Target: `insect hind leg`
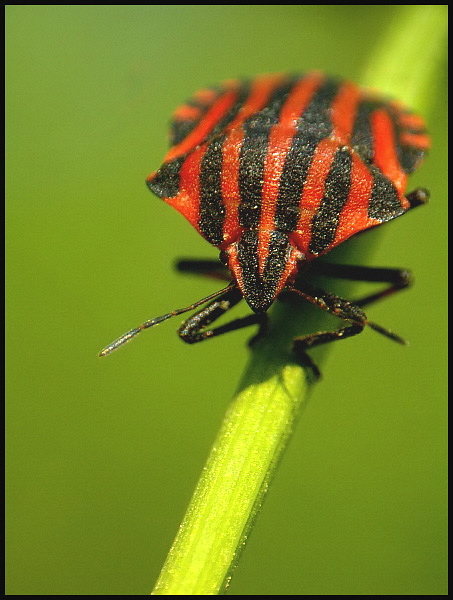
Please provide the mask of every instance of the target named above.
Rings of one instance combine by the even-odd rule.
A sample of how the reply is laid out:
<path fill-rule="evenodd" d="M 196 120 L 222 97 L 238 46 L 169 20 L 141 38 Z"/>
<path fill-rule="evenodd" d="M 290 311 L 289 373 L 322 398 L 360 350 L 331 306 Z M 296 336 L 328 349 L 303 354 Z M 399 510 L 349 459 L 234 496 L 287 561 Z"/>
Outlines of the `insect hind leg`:
<path fill-rule="evenodd" d="M 293 351 L 296 357 L 301 364 L 310 368 L 316 379 L 320 379 L 321 375 L 320 371 L 313 359 L 307 354 L 307 350 L 322 344 L 348 338 L 361 333 L 366 323 L 354 323 L 354 324 L 347 326 L 335 331 L 327 332 L 320 332 L 302 337 L 293 339 Z"/>
<path fill-rule="evenodd" d="M 395 341 L 405 345 L 404 340 L 395 334 L 369 321 L 359 305 L 343 299 L 335 295 L 313 287 L 305 282 L 299 287 L 293 287 L 289 289 L 320 308 L 348 322 L 348 325 L 337 330 L 328 332 L 324 331 L 296 338 L 293 343 L 293 351 L 301 363 L 310 367 L 317 379 L 321 376 L 319 370 L 310 357 L 306 354 L 307 350 L 322 344 L 348 338 L 361 333 L 366 325 Z"/>

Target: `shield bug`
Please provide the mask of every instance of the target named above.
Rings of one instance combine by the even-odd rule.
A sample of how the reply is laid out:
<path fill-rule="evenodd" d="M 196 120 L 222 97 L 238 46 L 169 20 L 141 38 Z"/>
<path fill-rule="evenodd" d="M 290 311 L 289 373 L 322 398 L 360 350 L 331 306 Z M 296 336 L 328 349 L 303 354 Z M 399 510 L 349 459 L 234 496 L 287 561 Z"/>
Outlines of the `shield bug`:
<path fill-rule="evenodd" d="M 101 356 L 108 354 L 142 331 L 176 315 L 206 305 L 183 323 L 178 332 L 183 341 L 193 343 L 253 324 L 264 326 L 267 310 L 284 290 L 292 292 L 344 320 L 346 325 L 333 332 L 319 332 L 294 340 L 294 350 L 299 357 L 317 370 L 305 354 L 306 349 L 322 343 L 346 338 L 361 332 L 366 325 L 401 343 L 401 338 L 367 319 L 361 307 L 410 285 L 410 275 L 406 270 L 328 264 L 317 259 L 352 236 L 393 219 L 428 200 L 428 192 L 420 188 L 406 195 L 407 176 L 417 168 L 427 151 L 429 140 L 423 120 L 395 101 L 384 98 L 351 82 L 334 79 L 318 72 L 299 75 L 278 74 L 261 76 L 248 80 L 228 80 L 219 85 L 201 90 L 175 111 L 170 129 L 171 146 L 161 167 L 147 178 L 147 185 L 152 192 L 179 211 L 208 242 L 220 250 L 220 261 L 180 261 L 179 270 L 216 275 L 227 274 L 228 286 L 197 302 L 148 321 L 126 333 L 102 351 Z M 343 278 L 387 283 L 385 290 L 352 303 L 313 287 L 307 282 L 306 271 Z M 243 298 L 254 313 L 212 329 L 211 324 Z"/>

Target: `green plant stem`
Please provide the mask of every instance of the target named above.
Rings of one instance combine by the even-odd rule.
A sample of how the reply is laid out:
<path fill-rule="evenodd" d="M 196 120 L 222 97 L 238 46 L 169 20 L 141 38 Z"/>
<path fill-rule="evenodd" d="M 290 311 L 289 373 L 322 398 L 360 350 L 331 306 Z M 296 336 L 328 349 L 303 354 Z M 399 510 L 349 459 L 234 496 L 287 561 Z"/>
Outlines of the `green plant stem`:
<path fill-rule="evenodd" d="M 293 330 L 288 323 L 300 316 L 300 307 L 295 303 L 290 302 L 279 309 L 288 319 L 276 319 L 280 327 L 271 326 L 270 335 L 256 343 L 253 349 L 250 363 L 238 392 L 230 406 L 201 476 L 187 512 L 153 593 L 169 595 L 214 595 L 226 587 L 233 568 L 266 492 L 273 472 L 293 428 L 294 422 L 307 395 L 307 379 L 303 369 L 292 361 L 287 351 Z"/>
<path fill-rule="evenodd" d="M 272 475 L 286 445 L 302 406 L 306 403 L 310 386 L 310 375 L 292 361 L 288 349 L 294 333 L 301 334 L 308 318 L 312 332 L 324 327 L 315 313 L 286 303 L 273 311 L 270 335 L 256 345 L 242 384 L 227 413 L 180 528 L 152 594 L 157 595 L 215 595 L 224 591 L 266 492 Z M 435 86 L 436 62 L 442 58 L 447 19 L 444 5 L 403 7 L 388 35 L 371 58 L 364 79 L 365 84 L 380 88 L 413 106 L 422 107 L 429 96 L 424 92 Z"/>
<path fill-rule="evenodd" d="M 152 594 L 214 595 L 226 585 L 249 531 L 267 489 L 273 468 L 285 445 L 304 396 L 305 380 L 302 369 L 295 365 L 282 365 L 262 381 L 245 386 L 237 395 L 229 409 L 201 477 L 161 576 Z M 262 368 L 261 358 L 269 362 L 273 358 L 260 355 L 261 359 L 256 358 L 250 368 L 256 375 Z"/>

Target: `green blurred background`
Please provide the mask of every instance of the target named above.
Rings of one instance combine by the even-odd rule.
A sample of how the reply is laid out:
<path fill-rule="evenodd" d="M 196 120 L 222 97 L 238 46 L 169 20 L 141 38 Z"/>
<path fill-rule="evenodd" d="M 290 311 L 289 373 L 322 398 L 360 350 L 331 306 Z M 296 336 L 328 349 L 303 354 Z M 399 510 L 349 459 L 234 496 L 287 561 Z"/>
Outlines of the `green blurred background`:
<path fill-rule="evenodd" d="M 176 338 L 177 319 L 146 333 L 125 349 L 101 361 L 96 353 L 116 336 L 140 322 L 196 300 L 216 289 L 217 283 L 178 274 L 171 268 L 176 257 L 213 257 L 217 255 L 176 212 L 147 192 L 143 179 L 159 165 L 167 147 L 167 123 L 172 110 L 197 89 L 226 78 L 275 71 L 302 71 L 314 68 L 358 80 L 369 55 L 399 7 L 352 5 L 173 5 L 67 6 L 7 5 L 7 595 L 143 595 L 151 591 L 248 356 L 246 345 L 250 332 L 237 332 L 198 346 L 186 346 Z M 433 137 L 433 153 L 410 183 L 431 188 L 432 202 L 386 227 L 368 262 L 376 265 L 410 267 L 416 274 L 416 287 L 371 308 L 370 317 L 411 340 L 407 350 L 370 331 L 333 348 L 323 368 L 324 375 L 300 421 L 228 591 L 233 595 L 445 595 L 445 445 L 447 288 L 446 281 L 446 75 L 442 75 L 429 119 Z"/>

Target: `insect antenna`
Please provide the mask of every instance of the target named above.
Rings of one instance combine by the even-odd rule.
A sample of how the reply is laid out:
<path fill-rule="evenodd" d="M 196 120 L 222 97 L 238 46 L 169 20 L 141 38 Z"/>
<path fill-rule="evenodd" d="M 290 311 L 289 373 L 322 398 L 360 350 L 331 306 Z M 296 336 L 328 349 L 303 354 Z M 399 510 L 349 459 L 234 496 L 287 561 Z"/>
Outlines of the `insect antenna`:
<path fill-rule="evenodd" d="M 108 355 L 138 335 L 143 330 L 154 326 L 172 317 L 192 310 L 224 293 L 235 286 L 235 283 L 231 282 L 228 286 L 186 307 L 174 310 L 168 313 L 150 320 L 146 321 L 137 327 L 125 333 L 104 348 L 98 355 L 101 357 Z"/>

